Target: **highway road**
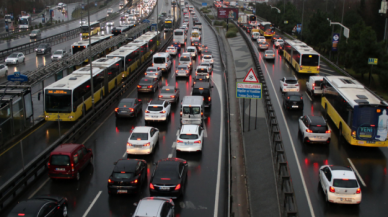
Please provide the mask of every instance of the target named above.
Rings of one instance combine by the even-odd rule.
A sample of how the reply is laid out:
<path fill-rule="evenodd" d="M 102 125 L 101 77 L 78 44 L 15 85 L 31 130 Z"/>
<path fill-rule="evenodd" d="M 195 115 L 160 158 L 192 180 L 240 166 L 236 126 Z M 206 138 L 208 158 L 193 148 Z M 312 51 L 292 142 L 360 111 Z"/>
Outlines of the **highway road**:
<path fill-rule="evenodd" d="M 300 138 L 298 138 L 298 118 L 303 115 L 311 114 L 317 116 L 322 114 L 322 108 L 320 102 L 320 97 L 311 98 L 306 91 L 306 82 L 308 79 L 308 75 L 301 75 L 297 74 L 278 52 L 272 47 L 275 50 L 276 58 L 274 62 L 269 62 L 262 59 L 264 52 L 255 50 L 260 57 L 260 64 L 264 74 L 278 121 L 291 172 L 297 199 L 298 211 L 301 216 L 379 216 L 387 216 L 388 208 L 385 203 L 388 192 L 387 167 L 388 148 L 372 148 L 351 146 L 338 138 L 338 130 L 330 120 L 329 125 L 333 130 L 330 145 L 309 145 L 303 144 Z M 360 205 L 345 205 L 327 204 L 322 191 L 318 184 L 318 171 L 321 166 L 325 164 L 351 166 L 350 162 L 354 163 L 355 169 L 361 174 L 358 177 L 362 193 L 362 201 Z M 304 99 L 304 111 L 285 111 L 282 105 L 282 95 L 279 84 L 279 80 L 286 76 L 297 76 Z M 321 75 L 339 75 L 321 61 Z M 251 43 L 257 48 L 256 41 Z M 360 183 L 365 182 L 365 186 Z M 267 40 L 271 45 L 271 41 Z"/>
<path fill-rule="evenodd" d="M 154 154 L 147 156 L 138 156 L 148 162 L 148 179 L 150 179 L 150 174 L 153 170 L 153 163 L 160 159 L 170 157 L 177 157 L 186 159 L 189 165 L 188 180 L 184 196 L 174 201 L 176 216 L 226 216 L 227 201 L 226 181 L 227 167 L 226 156 L 224 119 L 225 111 L 224 89 L 222 81 L 222 74 L 216 38 L 210 29 L 203 21 L 203 43 L 208 45 L 215 57 L 214 71 L 212 77 L 214 84 L 212 95 L 213 107 L 205 112 L 205 120 L 204 124 L 205 134 L 203 152 L 199 154 L 192 153 L 184 154 L 176 153 L 174 143 L 180 126 L 179 113 L 179 106 L 173 105 L 171 119 L 168 123 L 156 123 L 152 125 L 160 129 L 159 142 Z M 79 139 L 76 143 L 82 143 L 93 150 L 94 155 L 93 164 L 89 166 L 82 172 L 80 181 L 53 181 L 44 176 L 22 196 L 23 200 L 34 195 L 51 194 L 66 196 L 69 201 L 69 216 L 132 216 L 138 202 L 142 198 L 149 195 L 148 184 L 139 195 L 127 195 L 109 196 L 107 192 L 107 180 L 113 168 L 113 162 L 126 156 L 126 142 L 133 127 L 144 125 L 144 116 L 123 120 L 116 119 L 113 113 L 115 107 L 113 104 L 95 127 L 85 134 L 84 138 Z M 189 79 L 176 79 L 174 71 L 178 63 L 176 56 L 173 61 L 173 67 L 171 72 L 165 73 L 159 85 L 174 85 L 180 88 L 180 99 L 191 93 L 191 86 L 195 72 L 193 66 L 192 75 Z M 136 88 L 132 88 L 123 96 L 128 97 L 139 97 L 142 101 L 144 110 L 149 100 L 158 98 L 158 93 L 152 94 L 136 94 Z M 48 144 L 52 136 L 59 135 L 55 123 L 50 123 L 50 132 L 40 136 Z M 159 2 L 159 11 L 173 10 L 170 6 L 163 9 L 164 0 Z M 197 57 L 195 64 L 200 61 Z"/>

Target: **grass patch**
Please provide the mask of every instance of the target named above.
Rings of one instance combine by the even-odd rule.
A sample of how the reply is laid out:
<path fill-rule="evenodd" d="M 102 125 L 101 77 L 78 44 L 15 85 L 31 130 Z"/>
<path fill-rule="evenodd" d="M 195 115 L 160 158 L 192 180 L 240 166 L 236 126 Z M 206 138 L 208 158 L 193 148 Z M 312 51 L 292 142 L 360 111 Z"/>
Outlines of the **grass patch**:
<path fill-rule="evenodd" d="M 209 17 L 207 18 L 214 19 L 214 16 L 212 15 L 206 15 Z"/>
<path fill-rule="evenodd" d="M 225 24 L 226 25 L 225 21 L 220 21 L 216 20 L 215 22 L 214 20 L 214 25 L 217 26 L 224 26 L 224 22 Z"/>
<path fill-rule="evenodd" d="M 230 38 L 235 37 L 237 36 L 237 32 L 232 30 L 228 30 L 230 31 L 226 32 L 226 38 Z"/>

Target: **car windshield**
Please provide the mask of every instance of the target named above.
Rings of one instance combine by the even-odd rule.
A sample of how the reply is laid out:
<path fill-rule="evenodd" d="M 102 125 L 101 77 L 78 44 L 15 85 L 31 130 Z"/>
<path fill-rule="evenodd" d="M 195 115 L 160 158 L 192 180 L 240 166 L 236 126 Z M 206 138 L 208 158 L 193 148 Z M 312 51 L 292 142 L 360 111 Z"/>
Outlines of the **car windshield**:
<path fill-rule="evenodd" d="M 187 67 L 181 66 L 180 67 L 179 65 L 178 70 L 187 70 Z"/>
<path fill-rule="evenodd" d="M 186 50 L 189 52 L 195 52 L 195 49 L 190 48 Z"/>
<path fill-rule="evenodd" d="M 296 80 L 286 80 L 285 83 L 290 84 L 296 84 L 299 82 Z"/>
<path fill-rule="evenodd" d="M 189 140 L 194 139 L 198 139 L 198 135 L 194 134 L 180 134 L 180 139 L 188 139 Z"/>
<path fill-rule="evenodd" d="M 152 84 L 152 80 L 150 79 L 142 79 L 140 83 L 147 84 Z"/>
<path fill-rule="evenodd" d="M 130 137 L 130 140 L 148 140 L 148 133 L 132 133 Z"/>
<path fill-rule="evenodd" d="M 167 89 L 163 89 L 162 88 L 161 93 L 173 93 L 176 91 L 174 89 L 170 88 L 165 88 Z"/>
<path fill-rule="evenodd" d="M 187 106 L 183 107 L 183 114 L 200 114 L 200 107 L 185 107 Z"/>
<path fill-rule="evenodd" d="M 334 187 L 349 188 L 358 188 L 358 184 L 356 180 L 352 179 L 334 179 L 333 181 L 333 185 Z"/>
<path fill-rule="evenodd" d="M 147 110 L 150 111 L 162 111 L 163 110 L 163 106 L 148 106 Z"/>
<path fill-rule="evenodd" d="M 132 107 L 134 105 L 134 101 L 122 101 L 120 102 L 118 107 L 123 107 L 126 108 L 124 107 L 128 108 Z"/>
<path fill-rule="evenodd" d="M 51 156 L 51 160 L 50 164 L 54 166 L 69 166 L 70 164 L 70 160 L 69 156 L 65 155 L 53 155 Z"/>
<path fill-rule="evenodd" d="M 19 55 L 16 53 L 14 53 L 9 56 L 10 57 L 17 57 Z"/>
<path fill-rule="evenodd" d="M 61 55 L 62 53 L 62 51 L 56 51 L 55 50 L 54 55 Z"/>
<path fill-rule="evenodd" d="M 39 30 L 33 30 L 31 33 L 35 34 L 39 32 Z"/>
<path fill-rule="evenodd" d="M 130 179 L 134 177 L 134 174 L 132 173 L 122 173 L 114 172 L 112 176 L 113 176 L 114 179 Z"/>
<path fill-rule="evenodd" d="M 163 57 L 154 57 L 153 62 L 157 64 L 161 64 L 165 63 L 165 58 Z"/>
<path fill-rule="evenodd" d="M 300 96 L 295 95 L 291 95 L 290 97 L 289 95 L 289 100 L 292 101 L 300 101 L 300 99 L 301 101 Z"/>
<path fill-rule="evenodd" d="M 180 61 L 190 61 L 190 57 L 184 56 L 180 58 Z"/>

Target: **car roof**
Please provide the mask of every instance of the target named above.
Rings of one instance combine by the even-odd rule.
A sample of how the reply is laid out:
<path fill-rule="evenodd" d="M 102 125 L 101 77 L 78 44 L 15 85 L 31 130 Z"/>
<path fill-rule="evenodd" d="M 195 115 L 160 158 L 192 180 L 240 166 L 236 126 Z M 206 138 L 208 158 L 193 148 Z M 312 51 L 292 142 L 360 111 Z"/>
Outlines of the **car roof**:
<path fill-rule="evenodd" d="M 152 127 L 144 126 L 136 126 L 132 131 L 132 133 L 136 132 L 137 133 L 148 133 L 149 131 Z"/>
<path fill-rule="evenodd" d="M 11 213 L 17 213 L 32 214 L 36 215 L 42 207 L 45 204 L 50 201 L 40 199 L 31 199 L 27 200 L 21 201 L 12 209 Z"/>
<path fill-rule="evenodd" d="M 135 98 L 124 98 L 119 101 L 121 102 L 131 102 L 135 101 Z"/>
<path fill-rule="evenodd" d="M 187 49 L 191 48 L 195 48 L 196 50 L 196 47 L 194 46 L 188 46 Z"/>
<path fill-rule="evenodd" d="M 331 165 L 329 166 L 332 171 L 336 170 L 345 171 L 352 171 L 352 169 L 351 168 L 346 166 L 341 166 Z"/>
<path fill-rule="evenodd" d="M 191 54 L 189 52 L 185 52 L 181 54 L 181 57 L 186 56 L 190 56 Z"/>
<path fill-rule="evenodd" d="M 322 116 L 317 116 L 309 115 L 305 115 L 310 119 L 311 123 L 319 125 L 326 126 L 326 122 Z"/>
<path fill-rule="evenodd" d="M 181 135 L 183 133 L 187 134 L 185 133 L 192 133 L 190 134 L 197 133 L 198 133 L 199 125 L 182 125 L 182 127 L 180 131 Z"/>
<path fill-rule="evenodd" d="M 54 153 L 70 153 L 72 152 L 80 146 L 82 145 L 80 144 L 62 144 L 57 147 L 57 148 L 52 151 L 52 155 Z"/>
<path fill-rule="evenodd" d="M 199 68 L 203 69 L 201 68 L 206 69 L 209 67 L 199 65 L 197 68 L 197 69 Z"/>
<path fill-rule="evenodd" d="M 164 105 L 162 104 L 166 101 L 162 100 L 151 100 L 149 103 L 149 105 Z"/>
<path fill-rule="evenodd" d="M 162 89 L 175 89 L 175 86 L 163 86 Z"/>
<path fill-rule="evenodd" d="M 210 82 L 197 82 L 194 84 L 194 88 L 210 88 Z"/>
<path fill-rule="evenodd" d="M 152 198 L 153 199 L 147 198 L 142 198 L 144 199 L 140 200 L 135 212 L 134 216 L 151 217 L 157 217 L 160 212 L 165 201 Z"/>
<path fill-rule="evenodd" d="M 298 92 L 285 92 L 285 95 L 289 96 L 294 95 L 302 96 L 302 94 Z"/>
<path fill-rule="evenodd" d="M 298 80 L 294 77 L 283 77 L 287 80 Z"/>
<path fill-rule="evenodd" d="M 309 77 L 313 80 L 322 80 L 323 82 L 323 76 L 311 76 Z"/>
<path fill-rule="evenodd" d="M 136 170 L 137 165 L 139 161 L 140 160 L 134 159 L 120 159 L 115 166 L 113 170 L 113 172 L 119 172 L 123 171 L 128 172 L 135 172 Z"/>
<path fill-rule="evenodd" d="M 344 169 L 333 170 L 332 168 L 332 175 L 333 179 L 336 178 L 343 179 L 341 178 L 353 179 L 357 180 L 357 179 L 354 172 L 349 167 L 339 166 L 330 166 L 330 168 L 335 167 L 341 167 Z"/>

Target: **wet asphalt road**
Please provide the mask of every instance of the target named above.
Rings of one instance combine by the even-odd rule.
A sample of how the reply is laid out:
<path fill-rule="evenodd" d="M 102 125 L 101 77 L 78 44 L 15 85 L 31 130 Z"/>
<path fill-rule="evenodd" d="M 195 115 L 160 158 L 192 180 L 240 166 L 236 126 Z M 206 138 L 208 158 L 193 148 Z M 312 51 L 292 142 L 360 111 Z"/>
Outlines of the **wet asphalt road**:
<path fill-rule="evenodd" d="M 169 123 L 159 123 L 151 124 L 160 129 L 159 142 L 154 154 L 147 156 L 139 156 L 147 161 L 148 167 L 148 180 L 153 169 L 152 163 L 169 156 L 187 159 L 189 167 L 188 180 L 184 196 L 174 201 L 176 216 L 213 216 L 216 212 L 218 216 L 225 216 L 226 206 L 226 195 L 225 140 L 222 115 L 224 110 L 222 104 L 223 95 L 222 76 L 218 52 L 214 49 L 213 53 L 216 57 L 213 74 L 214 88 L 212 94 L 213 107 L 205 112 L 206 117 L 204 126 L 205 132 L 204 145 L 202 154 L 191 153 L 187 154 L 177 154 L 173 145 L 176 140 L 176 135 L 180 127 L 179 112 L 179 107 L 174 104 L 172 108 L 173 112 Z M 149 195 L 148 184 L 139 195 L 127 195 L 109 196 L 107 192 L 107 180 L 113 168 L 113 162 L 125 156 L 126 144 L 131 129 L 136 126 L 144 126 L 144 116 L 142 115 L 136 118 L 121 120 L 116 119 L 113 113 L 115 106 L 112 106 L 101 119 L 99 123 L 77 142 L 82 143 L 93 150 L 94 156 L 93 164 L 89 166 L 82 172 L 80 181 L 52 181 L 45 176 L 39 179 L 37 183 L 24 194 L 23 198 L 27 198 L 34 194 L 54 194 L 66 196 L 69 201 L 69 216 L 83 216 L 93 200 L 101 192 L 95 203 L 87 214 L 89 216 L 131 216 L 136 208 L 136 203 L 142 198 Z M 174 85 L 180 88 L 180 98 L 191 93 L 191 86 L 195 72 L 193 66 L 192 75 L 189 79 L 176 79 L 173 73 L 178 63 L 177 58 L 174 58 L 172 71 L 164 74 L 158 86 L 169 85 Z M 137 94 L 136 88 L 132 88 L 123 96 L 128 97 L 139 97 L 142 101 L 144 110 L 150 99 L 157 99 L 159 88 L 155 94 Z M 216 47 L 214 36 L 208 26 L 203 25 L 203 41 L 212 49 Z M 59 132 L 55 128 L 55 123 L 50 123 L 52 133 L 48 137 Z M 199 62 L 197 57 L 194 65 Z"/>
<path fill-rule="evenodd" d="M 260 51 L 256 51 L 260 56 L 260 64 L 266 79 L 267 84 L 280 128 L 284 146 L 286 150 L 297 199 L 298 211 L 301 216 L 346 216 L 387 216 L 388 208 L 384 201 L 388 193 L 387 164 L 388 148 L 377 148 L 359 147 L 351 146 L 338 138 L 338 130 L 330 120 L 329 125 L 332 130 L 331 143 L 328 145 L 309 145 L 303 144 L 297 133 L 298 129 L 298 118 L 303 115 L 312 114 L 316 116 L 322 115 L 322 107 L 320 103 L 320 97 L 312 98 L 306 91 L 306 82 L 308 79 L 308 75 L 298 75 L 276 50 L 273 46 L 276 54 L 276 58 L 274 62 L 265 61 L 262 57 L 264 52 Z M 361 178 L 365 181 L 366 186 L 362 186 L 360 181 L 362 193 L 362 201 L 359 206 L 351 205 L 326 204 L 323 193 L 318 183 L 318 171 L 321 166 L 326 164 L 350 166 L 349 160 L 352 162 L 360 174 Z M 300 86 L 300 92 L 303 93 L 304 101 L 304 111 L 287 111 L 280 105 L 283 101 L 279 81 L 281 78 L 288 76 L 297 76 Z M 335 75 L 337 74 L 321 61 L 321 75 Z M 308 195 L 311 205 L 311 210 L 306 196 Z M 305 188 L 302 183 L 301 174 L 305 183 Z M 272 45 L 271 41 L 267 39 L 268 42 Z M 306 186 L 307 194 L 304 191 Z M 252 42 L 256 47 L 256 42 Z M 299 169 L 297 164 L 301 165 Z"/>

